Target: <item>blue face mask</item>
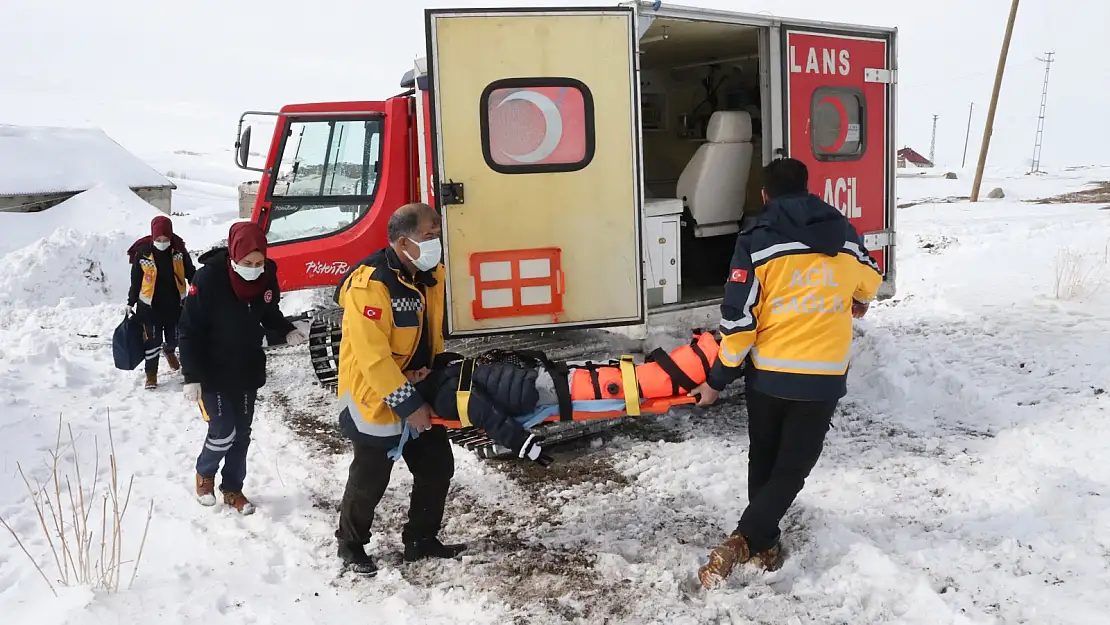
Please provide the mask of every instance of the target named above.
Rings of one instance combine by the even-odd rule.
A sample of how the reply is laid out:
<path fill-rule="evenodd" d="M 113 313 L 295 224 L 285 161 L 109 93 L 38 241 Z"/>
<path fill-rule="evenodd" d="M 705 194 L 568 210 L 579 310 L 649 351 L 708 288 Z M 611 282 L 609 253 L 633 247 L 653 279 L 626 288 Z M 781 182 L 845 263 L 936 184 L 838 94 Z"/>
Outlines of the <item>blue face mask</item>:
<path fill-rule="evenodd" d="M 160 251 L 165 251 L 170 248 L 171 243 L 170 241 L 154 241 L 153 246 Z"/>
<path fill-rule="evenodd" d="M 236 274 L 237 274 L 245 280 L 250 281 L 257 280 L 264 273 L 265 269 L 264 267 L 246 267 L 231 261 L 231 265 Z"/>

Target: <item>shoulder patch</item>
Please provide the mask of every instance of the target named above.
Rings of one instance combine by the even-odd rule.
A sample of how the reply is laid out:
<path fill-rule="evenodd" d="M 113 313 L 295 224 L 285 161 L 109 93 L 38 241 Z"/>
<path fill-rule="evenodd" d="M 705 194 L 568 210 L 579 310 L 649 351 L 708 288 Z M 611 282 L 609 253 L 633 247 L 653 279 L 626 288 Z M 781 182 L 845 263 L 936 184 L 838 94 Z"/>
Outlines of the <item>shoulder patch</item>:
<path fill-rule="evenodd" d="M 265 291 L 263 298 L 265 303 L 271 303 L 273 299 L 273 291 L 269 289 Z"/>
<path fill-rule="evenodd" d="M 749 271 L 744 269 L 732 269 L 729 280 L 730 282 L 739 283 L 744 283 L 748 281 Z"/>
<path fill-rule="evenodd" d="M 192 283 L 191 283 L 188 289 L 188 294 L 191 295 L 196 295 L 197 291 L 197 287 L 195 283 L 196 282 Z"/>
<path fill-rule="evenodd" d="M 380 320 L 382 317 L 382 310 L 381 308 L 366 306 L 363 310 L 363 316 L 369 319 L 374 320 Z"/>

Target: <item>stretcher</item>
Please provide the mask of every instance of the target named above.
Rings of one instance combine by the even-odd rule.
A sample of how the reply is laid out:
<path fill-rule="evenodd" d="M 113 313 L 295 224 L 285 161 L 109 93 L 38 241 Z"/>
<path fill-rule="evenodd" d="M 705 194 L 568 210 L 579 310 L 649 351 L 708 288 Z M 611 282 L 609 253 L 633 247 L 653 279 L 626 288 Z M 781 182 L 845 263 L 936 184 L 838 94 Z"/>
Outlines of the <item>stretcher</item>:
<path fill-rule="evenodd" d="M 636 366 L 631 356 L 622 356 L 617 364 L 623 382 L 622 399 L 595 399 L 570 401 L 570 411 L 563 410 L 557 404 L 541 405 L 531 414 L 515 417 L 525 429 L 544 437 L 545 443 L 552 444 L 588 435 L 611 427 L 622 418 L 665 414 L 676 406 L 696 403 L 697 398 L 686 393 L 669 397 L 641 398 L 636 375 Z M 510 452 L 492 440 L 479 428 L 473 426 L 467 417 L 468 381 L 460 382 L 458 396 L 460 419 L 455 420 L 436 417 L 432 419 L 433 425 L 440 425 L 448 429 L 448 438 L 455 444 L 477 453 L 481 458 L 494 458 Z M 388 453 L 395 460 L 400 459 L 405 444 L 419 435 L 405 424 L 399 445 Z"/>

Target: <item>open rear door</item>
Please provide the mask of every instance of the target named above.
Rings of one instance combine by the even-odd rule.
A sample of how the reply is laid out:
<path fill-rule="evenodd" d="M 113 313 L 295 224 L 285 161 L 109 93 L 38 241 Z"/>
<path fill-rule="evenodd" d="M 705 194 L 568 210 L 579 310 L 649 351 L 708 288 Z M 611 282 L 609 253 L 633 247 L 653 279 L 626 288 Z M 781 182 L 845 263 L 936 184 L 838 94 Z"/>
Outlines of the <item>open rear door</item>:
<path fill-rule="evenodd" d="M 435 139 L 436 206 L 443 214 L 449 334 L 457 336 L 530 329 L 632 324 L 644 321 L 640 233 L 638 93 L 634 61 L 636 34 L 632 8 L 582 9 L 540 9 L 426 10 L 427 39 Z"/>
<path fill-rule="evenodd" d="M 893 240 L 894 177 L 893 106 L 892 35 L 786 27 L 784 53 L 786 84 L 787 155 L 804 162 L 810 170 L 810 190 L 849 217 L 884 272 L 887 282 L 894 278 L 889 253 Z"/>

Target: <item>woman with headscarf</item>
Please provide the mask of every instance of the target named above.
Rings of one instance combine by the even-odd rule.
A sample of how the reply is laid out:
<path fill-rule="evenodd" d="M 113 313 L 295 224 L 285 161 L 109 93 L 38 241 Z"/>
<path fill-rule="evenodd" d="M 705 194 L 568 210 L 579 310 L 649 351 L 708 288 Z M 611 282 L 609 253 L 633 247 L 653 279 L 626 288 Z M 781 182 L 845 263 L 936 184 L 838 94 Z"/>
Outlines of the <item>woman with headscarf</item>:
<path fill-rule="evenodd" d="M 132 266 L 130 287 L 127 304 L 129 309 L 143 325 L 145 354 L 146 389 L 156 389 L 160 352 L 164 353 L 170 369 L 176 371 L 180 366 L 175 352 L 178 344 L 178 323 L 187 289 L 187 283 L 192 281 L 195 271 L 192 260 L 183 240 L 173 233 L 172 222 L 168 217 L 159 215 L 151 221 L 151 234 L 136 241 L 127 251 Z"/>
<path fill-rule="evenodd" d="M 295 345 L 307 340 L 281 313 L 276 263 L 266 257 L 267 241 L 261 227 L 248 221 L 231 225 L 227 247 L 212 249 L 200 257 L 201 267 L 197 272 L 186 299 L 180 323 L 180 346 L 185 398 L 198 404 L 209 429 L 196 464 L 196 496 L 202 505 L 215 506 L 215 475 L 223 462 L 220 489 L 225 503 L 241 514 L 251 514 L 255 508 L 242 492 L 257 390 L 266 383 L 266 359 L 262 345 L 264 336 L 284 336 L 286 343 Z"/>

